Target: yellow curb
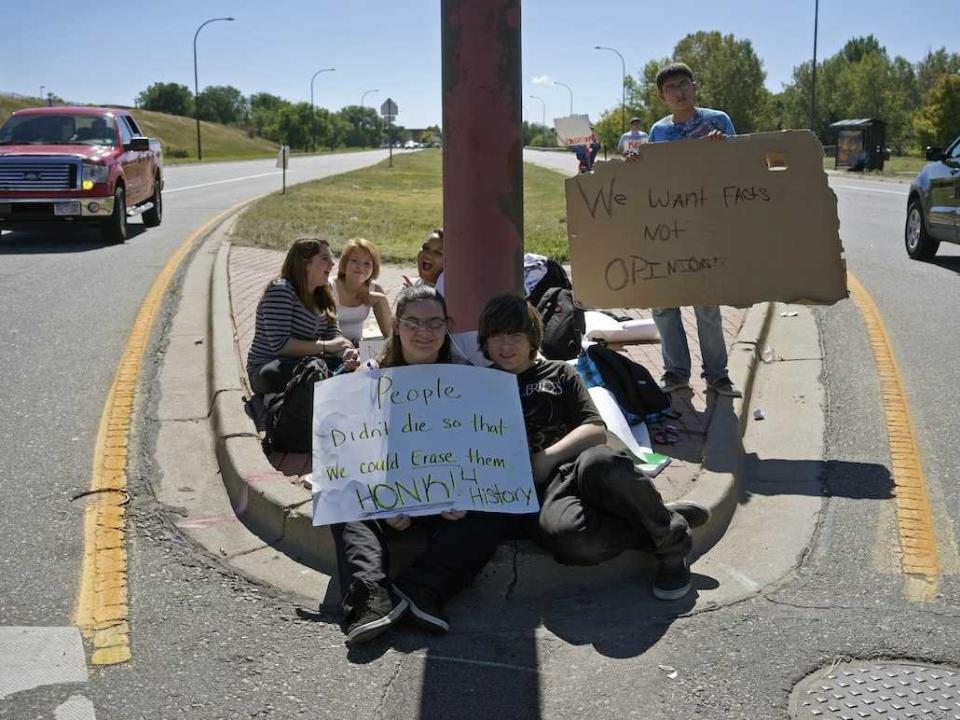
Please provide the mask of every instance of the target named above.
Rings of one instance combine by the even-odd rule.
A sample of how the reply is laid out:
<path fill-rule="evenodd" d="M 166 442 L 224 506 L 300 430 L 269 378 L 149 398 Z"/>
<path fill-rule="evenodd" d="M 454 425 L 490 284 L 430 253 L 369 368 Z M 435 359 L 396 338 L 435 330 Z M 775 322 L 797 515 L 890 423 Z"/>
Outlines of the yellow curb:
<path fill-rule="evenodd" d="M 901 570 L 905 575 L 905 595 L 913 601 L 926 602 L 934 599 L 938 591 L 940 571 L 931 508 L 918 447 L 900 372 L 879 310 L 871 295 L 852 273 L 848 273 L 848 285 L 852 298 L 863 318 L 879 377 L 882 404 L 886 421 L 891 460 L 891 469 L 901 553 Z"/>
<path fill-rule="evenodd" d="M 170 257 L 154 281 L 142 302 L 105 401 L 96 439 L 90 488 L 93 493 L 84 515 L 84 547 L 79 591 L 74 615 L 76 624 L 96 648 L 89 661 L 95 665 L 108 665 L 126 662 L 131 659 L 127 573 L 127 555 L 125 549 L 125 513 L 127 481 L 128 436 L 143 356 L 147 347 L 154 321 L 170 281 L 184 258 L 198 239 L 204 236 L 232 213 L 250 201 L 244 201 L 222 212 L 187 237 Z M 101 492 L 114 489 L 120 492 Z"/>

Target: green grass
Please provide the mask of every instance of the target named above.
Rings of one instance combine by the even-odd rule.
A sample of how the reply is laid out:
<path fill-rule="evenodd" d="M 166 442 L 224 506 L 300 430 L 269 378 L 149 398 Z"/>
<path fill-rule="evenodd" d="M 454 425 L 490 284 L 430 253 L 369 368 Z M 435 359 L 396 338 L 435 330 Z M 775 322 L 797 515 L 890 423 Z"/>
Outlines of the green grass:
<path fill-rule="evenodd" d="M 132 113 L 147 136 L 159 139 L 165 151 L 165 164 L 176 164 L 187 162 L 196 162 L 196 128 L 195 119 L 136 109 Z M 202 146 L 205 160 L 246 159 L 275 156 L 279 148 L 276 144 L 261 138 L 250 138 L 242 129 L 213 123 L 201 122 Z M 0 95 L 0 124 L 15 110 L 36 106 L 40 103 L 37 99 L 15 99 Z M 186 152 L 186 157 L 178 158 L 173 155 Z"/>
<path fill-rule="evenodd" d="M 413 261 L 421 243 L 429 231 L 442 223 L 442 154 L 439 149 L 395 155 L 392 169 L 384 162 L 368 168 L 288 188 L 287 195 L 275 193 L 255 203 L 243 213 L 234 231 L 234 243 L 283 250 L 299 235 L 315 235 L 329 240 L 338 251 L 349 237 L 363 237 L 375 243 L 385 262 L 408 263 Z M 525 250 L 567 260 L 568 248 L 565 220 L 564 176 L 555 171 L 524 163 L 524 202 Z"/>
<path fill-rule="evenodd" d="M 891 177 L 911 177 L 917 174 L 928 161 L 917 155 L 910 156 L 893 156 L 884 163 L 884 168 L 882 172 L 872 171 L 861 173 L 866 177 L 876 176 Z M 835 165 L 835 160 L 831 157 L 824 157 L 824 169 L 833 170 Z M 839 168 L 841 171 L 845 168 Z"/>

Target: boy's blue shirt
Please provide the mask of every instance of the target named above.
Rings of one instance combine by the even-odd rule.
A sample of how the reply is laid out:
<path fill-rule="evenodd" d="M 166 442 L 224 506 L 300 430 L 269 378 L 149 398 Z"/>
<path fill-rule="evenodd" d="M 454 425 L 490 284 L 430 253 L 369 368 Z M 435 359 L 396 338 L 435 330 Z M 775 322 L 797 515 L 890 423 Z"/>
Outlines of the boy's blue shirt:
<path fill-rule="evenodd" d="M 654 123 L 650 129 L 649 142 L 661 142 L 703 137 L 713 130 L 719 130 L 726 135 L 731 136 L 736 134 L 732 121 L 725 112 L 711 109 L 698 107 L 690 120 L 680 123 L 674 123 L 672 115 L 668 115 Z"/>

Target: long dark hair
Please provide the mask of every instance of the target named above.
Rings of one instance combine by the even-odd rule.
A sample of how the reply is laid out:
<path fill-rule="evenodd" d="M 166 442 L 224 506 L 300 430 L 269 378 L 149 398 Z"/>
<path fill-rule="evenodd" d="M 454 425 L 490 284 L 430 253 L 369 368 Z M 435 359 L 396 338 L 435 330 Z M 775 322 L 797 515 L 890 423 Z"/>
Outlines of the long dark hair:
<path fill-rule="evenodd" d="M 294 241 L 287 253 L 281 271 L 280 277 L 286 280 L 293 286 L 294 290 L 301 301 L 306 307 L 320 315 L 325 315 L 331 319 L 336 319 L 336 304 L 329 285 L 320 286 L 310 293 L 307 287 L 307 263 L 324 248 L 333 255 L 329 243 L 325 240 L 314 237 L 300 237 Z"/>
<path fill-rule="evenodd" d="M 438 303 L 441 307 L 445 318 L 449 319 L 446 303 L 443 296 L 434 287 L 423 284 L 402 289 L 398 296 L 394 316 L 394 330 L 385 342 L 383 350 L 378 360 L 378 365 L 382 368 L 403 366 L 407 365 L 403 355 L 397 324 L 401 318 L 407 306 L 412 303 L 422 301 L 432 301 Z M 451 342 L 449 334 L 445 334 L 444 341 L 438 353 L 437 363 L 452 363 Z"/>

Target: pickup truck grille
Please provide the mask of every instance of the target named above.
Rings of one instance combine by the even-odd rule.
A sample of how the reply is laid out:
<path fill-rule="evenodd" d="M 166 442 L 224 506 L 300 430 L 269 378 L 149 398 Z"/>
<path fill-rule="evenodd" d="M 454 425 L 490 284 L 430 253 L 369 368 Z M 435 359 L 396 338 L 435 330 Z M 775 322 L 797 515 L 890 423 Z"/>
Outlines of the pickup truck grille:
<path fill-rule="evenodd" d="M 79 188 L 80 170 L 80 162 L 61 158 L 44 159 L 36 158 L 0 158 L 0 191 L 49 191 L 72 190 Z"/>

